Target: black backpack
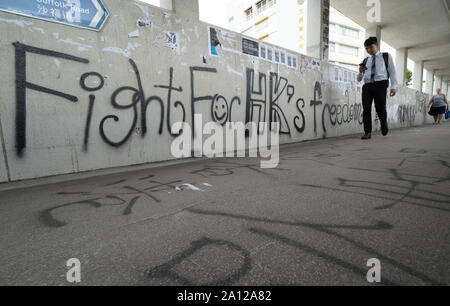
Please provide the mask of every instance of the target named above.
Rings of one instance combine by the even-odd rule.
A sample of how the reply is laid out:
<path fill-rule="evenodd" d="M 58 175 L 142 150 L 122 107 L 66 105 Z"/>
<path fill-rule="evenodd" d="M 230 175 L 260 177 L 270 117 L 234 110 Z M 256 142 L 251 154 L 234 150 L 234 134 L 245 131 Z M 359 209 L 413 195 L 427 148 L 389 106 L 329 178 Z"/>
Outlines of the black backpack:
<path fill-rule="evenodd" d="M 389 64 L 389 53 L 385 52 L 386 53 L 381 53 L 383 54 L 383 58 L 384 60 L 387 73 L 388 79 L 390 78 L 388 66 Z M 362 64 L 362 65 L 366 66 L 367 60 L 368 62 L 368 58 L 369 57 L 365 58 Z"/>

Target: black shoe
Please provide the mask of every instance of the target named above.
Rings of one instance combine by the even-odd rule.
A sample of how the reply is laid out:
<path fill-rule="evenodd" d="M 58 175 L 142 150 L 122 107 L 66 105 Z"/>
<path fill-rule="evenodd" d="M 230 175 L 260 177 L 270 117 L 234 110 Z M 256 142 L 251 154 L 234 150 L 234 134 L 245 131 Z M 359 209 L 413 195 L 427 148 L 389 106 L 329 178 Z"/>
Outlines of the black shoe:
<path fill-rule="evenodd" d="M 372 138 L 371 135 L 371 133 L 369 133 L 365 134 L 361 139 L 364 140 L 368 140 Z"/>
<path fill-rule="evenodd" d="M 382 134 L 383 136 L 387 136 L 389 132 L 389 129 L 387 123 L 386 125 L 381 127 Z"/>

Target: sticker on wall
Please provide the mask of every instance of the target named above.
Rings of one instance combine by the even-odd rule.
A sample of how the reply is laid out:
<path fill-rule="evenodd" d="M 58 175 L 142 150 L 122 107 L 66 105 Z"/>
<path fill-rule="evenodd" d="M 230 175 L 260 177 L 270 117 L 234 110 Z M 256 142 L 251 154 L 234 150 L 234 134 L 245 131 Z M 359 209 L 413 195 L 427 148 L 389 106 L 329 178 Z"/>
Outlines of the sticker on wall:
<path fill-rule="evenodd" d="M 321 61 L 316 59 L 312 59 L 311 65 L 312 67 L 312 69 L 319 70 L 321 69 Z"/>
<path fill-rule="evenodd" d="M 162 46 L 169 48 L 175 51 L 180 49 L 179 48 L 179 38 L 178 33 L 170 31 L 166 31 L 168 32 L 164 32 L 163 31 L 164 35 L 158 35 L 156 38 L 156 43 L 157 43 Z"/>
<path fill-rule="evenodd" d="M 259 57 L 259 43 L 251 40 L 244 38 L 242 40 L 242 52 L 245 54 L 253 56 Z"/>
<path fill-rule="evenodd" d="M 209 39 L 210 55 L 214 56 L 218 56 L 217 48 L 222 45 L 218 37 L 218 34 L 216 29 L 212 27 L 208 27 Z"/>
<path fill-rule="evenodd" d="M 236 39 L 236 34 L 225 30 L 209 26 L 207 27 L 208 43 L 208 54 L 211 56 L 219 56 L 223 53 L 227 52 L 229 53 L 240 54 L 240 44 L 241 44 L 240 40 Z"/>
<path fill-rule="evenodd" d="M 311 58 L 304 55 L 301 55 L 300 72 L 303 73 L 312 68 L 311 65 Z"/>
<path fill-rule="evenodd" d="M 177 50 L 179 47 L 179 41 L 178 34 L 175 32 L 170 31 L 166 32 L 166 46 L 172 49 L 173 50 Z"/>

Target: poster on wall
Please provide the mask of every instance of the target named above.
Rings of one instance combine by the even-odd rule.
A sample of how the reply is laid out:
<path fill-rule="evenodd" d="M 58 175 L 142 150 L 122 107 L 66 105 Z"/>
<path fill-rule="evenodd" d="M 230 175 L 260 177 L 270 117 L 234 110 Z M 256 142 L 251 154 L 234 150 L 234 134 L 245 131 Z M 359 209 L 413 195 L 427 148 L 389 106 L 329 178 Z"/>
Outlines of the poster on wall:
<path fill-rule="evenodd" d="M 230 32 L 223 29 L 215 28 L 216 27 L 207 26 L 208 41 L 208 52 L 210 56 L 220 56 L 224 53 L 239 53 L 240 47 L 241 42 L 236 33 Z"/>
<path fill-rule="evenodd" d="M 311 63 L 312 69 L 319 70 L 320 72 L 321 66 L 321 61 L 316 59 L 312 59 Z"/>
<path fill-rule="evenodd" d="M 210 55 L 213 56 L 218 56 L 217 47 L 220 46 L 221 46 L 221 42 L 219 41 L 218 34 L 216 29 L 212 27 L 208 27 L 209 39 L 209 43 Z"/>
<path fill-rule="evenodd" d="M 245 54 L 253 56 L 259 57 L 259 43 L 251 40 L 244 38 L 242 40 L 242 52 Z"/>

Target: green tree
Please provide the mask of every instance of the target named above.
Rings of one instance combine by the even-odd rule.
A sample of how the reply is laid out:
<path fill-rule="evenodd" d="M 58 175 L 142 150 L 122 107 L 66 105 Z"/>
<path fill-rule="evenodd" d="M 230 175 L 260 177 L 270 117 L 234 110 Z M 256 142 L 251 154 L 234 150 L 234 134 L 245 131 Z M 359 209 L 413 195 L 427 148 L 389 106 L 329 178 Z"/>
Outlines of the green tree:
<path fill-rule="evenodd" d="M 413 76 L 413 72 L 411 70 L 407 69 L 406 82 L 406 86 L 408 86 L 412 85 Z"/>

